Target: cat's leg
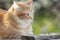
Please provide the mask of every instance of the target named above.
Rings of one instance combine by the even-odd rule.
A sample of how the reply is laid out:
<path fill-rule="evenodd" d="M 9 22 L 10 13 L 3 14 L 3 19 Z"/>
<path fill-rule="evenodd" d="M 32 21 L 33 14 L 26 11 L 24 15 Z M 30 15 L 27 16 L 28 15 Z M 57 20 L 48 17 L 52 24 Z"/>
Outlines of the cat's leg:
<path fill-rule="evenodd" d="M 32 27 L 31 27 L 27 30 L 26 34 L 33 34 Z"/>
<path fill-rule="evenodd" d="M 33 34 L 33 30 L 31 25 L 29 31 L 28 29 L 29 33 L 29 34 Z"/>
<path fill-rule="evenodd" d="M 28 34 L 33 34 L 32 30 L 28 30 Z"/>
<path fill-rule="evenodd" d="M 25 36 L 26 35 L 24 31 L 22 30 L 18 31 L 15 35 L 14 38 L 21 38 L 21 36 Z"/>

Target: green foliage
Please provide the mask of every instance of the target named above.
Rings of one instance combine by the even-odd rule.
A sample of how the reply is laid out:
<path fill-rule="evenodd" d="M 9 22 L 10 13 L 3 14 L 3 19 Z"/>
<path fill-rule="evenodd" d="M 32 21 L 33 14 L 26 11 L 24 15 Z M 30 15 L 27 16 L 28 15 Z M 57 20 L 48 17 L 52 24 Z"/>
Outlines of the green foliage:
<path fill-rule="evenodd" d="M 35 13 L 35 15 L 33 25 L 33 32 L 36 34 L 43 33 L 47 33 L 56 32 L 60 32 L 59 29 L 60 31 L 60 29 L 57 25 L 55 21 L 55 19 L 56 15 L 50 10 L 49 10 L 46 8 L 42 8 L 42 10 L 38 12 Z"/>

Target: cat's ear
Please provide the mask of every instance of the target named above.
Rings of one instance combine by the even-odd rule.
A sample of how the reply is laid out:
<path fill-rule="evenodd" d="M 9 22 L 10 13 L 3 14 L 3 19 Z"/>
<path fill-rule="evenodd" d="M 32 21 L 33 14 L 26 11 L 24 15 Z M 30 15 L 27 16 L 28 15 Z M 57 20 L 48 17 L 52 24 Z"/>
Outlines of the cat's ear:
<path fill-rule="evenodd" d="M 14 1 L 13 7 L 14 5 L 14 10 L 16 10 L 20 8 L 20 6 Z"/>
<path fill-rule="evenodd" d="M 33 0 L 30 0 L 26 1 L 26 4 L 31 7 L 33 3 Z"/>

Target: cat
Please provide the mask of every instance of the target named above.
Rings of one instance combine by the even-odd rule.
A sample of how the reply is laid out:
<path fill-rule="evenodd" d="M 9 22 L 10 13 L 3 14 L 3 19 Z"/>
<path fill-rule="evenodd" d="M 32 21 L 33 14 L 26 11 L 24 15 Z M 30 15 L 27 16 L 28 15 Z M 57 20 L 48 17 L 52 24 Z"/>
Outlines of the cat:
<path fill-rule="evenodd" d="M 15 2 L 15 0 L 11 7 L 7 10 L 0 10 L 0 15 L 1 13 L 0 20 L 0 37 L 4 38 L 7 37 L 15 37 L 24 36 L 28 34 L 33 34 L 32 29 L 32 24 L 34 16 L 34 9 L 33 11 L 32 6 L 33 0 L 28 0 L 25 2 Z"/>

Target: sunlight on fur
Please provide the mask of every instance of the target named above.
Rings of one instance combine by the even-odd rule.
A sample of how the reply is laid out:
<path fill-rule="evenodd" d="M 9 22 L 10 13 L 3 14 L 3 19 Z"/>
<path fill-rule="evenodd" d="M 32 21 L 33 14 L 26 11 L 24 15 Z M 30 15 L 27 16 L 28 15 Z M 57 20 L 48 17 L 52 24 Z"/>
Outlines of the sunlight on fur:
<path fill-rule="evenodd" d="M 2 12 L 0 12 L 2 15 L 0 17 L 0 37 L 5 37 L 12 38 L 10 37 L 16 38 L 14 37 L 18 38 L 22 36 L 23 35 L 33 34 L 32 29 L 32 24 L 34 13 L 34 9 L 33 11 L 32 6 L 33 0 L 28 0 L 25 2 L 15 2 L 14 0 L 14 2 L 10 8 L 9 7 L 8 11 L 6 11 L 0 10 Z M 4 12 L 4 13 L 3 14 L 3 12 Z"/>

